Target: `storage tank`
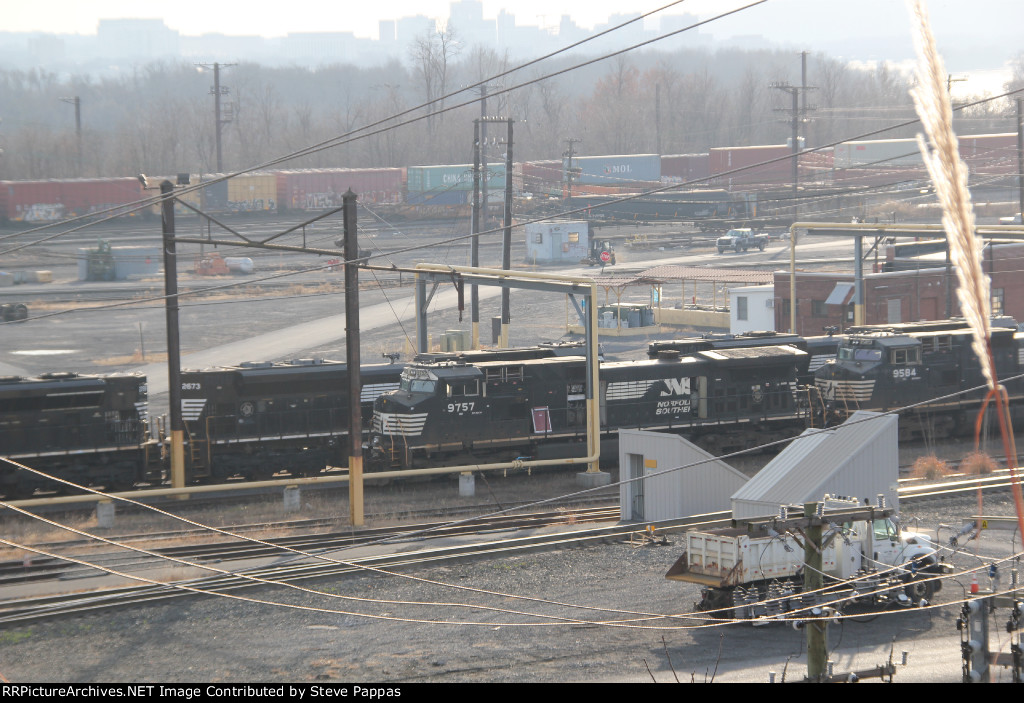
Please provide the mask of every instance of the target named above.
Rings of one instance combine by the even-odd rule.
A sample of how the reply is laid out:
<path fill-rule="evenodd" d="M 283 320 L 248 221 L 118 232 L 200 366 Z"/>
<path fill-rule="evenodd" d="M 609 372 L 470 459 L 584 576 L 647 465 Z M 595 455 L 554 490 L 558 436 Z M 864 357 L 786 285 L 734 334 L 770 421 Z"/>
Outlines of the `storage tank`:
<path fill-rule="evenodd" d="M 231 273 L 248 275 L 254 272 L 254 265 L 252 259 L 247 257 L 225 257 L 225 263 Z"/>

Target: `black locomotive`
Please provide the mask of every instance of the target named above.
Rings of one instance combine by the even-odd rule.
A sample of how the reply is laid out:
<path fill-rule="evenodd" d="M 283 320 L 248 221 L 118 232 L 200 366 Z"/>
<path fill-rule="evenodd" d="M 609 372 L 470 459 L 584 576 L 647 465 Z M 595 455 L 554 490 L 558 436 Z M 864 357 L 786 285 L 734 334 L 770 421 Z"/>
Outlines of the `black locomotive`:
<path fill-rule="evenodd" d="M 413 363 L 404 370 L 399 390 L 381 395 L 375 402 L 369 461 L 371 468 L 412 468 L 430 465 L 504 461 L 525 457 L 542 459 L 582 455 L 586 432 L 585 359 L 578 357 L 507 362 L 457 363 Z M 683 432 L 717 451 L 750 444 L 783 424 L 803 427 L 813 405 L 803 397 L 796 381 L 798 369 L 807 367 L 808 353 L 791 346 L 780 346 L 700 351 L 687 356 L 665 351 L 659 360 L 601 363 L 600 368 L 600 410 L 603 454 L 615 453 L 615 429 L 636 428 Z"/>
<path fill-rule="evenodd" d="M 648 346 L 648 358 L 657 359 L 662 351 L 674 351 L 680 354 L 690 354 L 706 350 L 752 347 L 789 345 L 808 352 L 808 364 L 798 370 L 798 379 L 800 383 L 813 385 L 815 371 L 828 361 L 835 358 L 840 338 L 831 335 L 807 337 L 787 333 L 771 331 L 751 331 L 737 334 L 710 333 L 699 336 L 652 342 Z"/>
<path fill-rule="evenodd" d="M 830 415 L 839 421 L 858 409 L 885 411 L 937 399 L 902 416 L 900 424 L 901 437 L 908 438 L 926 433 L 940 435 L 973 432 L 975 415 L 986 392 L 957 393 L 961 390 L 985 385 L 980 364 L 971 346 L 972 334 L 962 320 L 857 327 L 843 338 L 835 360 L 816 371 L 815 382 Z M 997 374 L 1002 379 L 1011 379 L 1024 371 L 1024 334 L 1018 333 L 1015 321 L 999 318 L 992 329 L 991 346 Z M 1024 398 L 1024 384 L 1019 380 L 1010 380 L 1006 384 L 1015 412 L 1020 412 Z"/>
<path fill-rule="evenodd" d="M 186 430 L 186 474 L 191 481 L 222 481 L 237 475 L 252 480 L 264 480 L 281 470 L 297 477 L 321 473 L 328 465 L 344 465 L 347 461 L 347 438 L 351 424 L 348 406 L 348 372 L 346 363 L 321 359 L 301 359 L 283 362 L 246 362 L 234 367 L 182 372 L 182 412 Z M 470 362 L 495 359 L 523 360 L 553 357 L 580 352 L 581 342 L 547 343 L 524 348 L 422 354 L 415 358 L 421 362 Z M 362 428 L 368 433 L 376 397 L 398 388 L 404 364 L 378 364 L 361 366 Z"/>
<path fill-rule="evenodd" d="M 160 481 L 160 444 L 148 436 L 146 378 L 140 375 L 81 375 L 66 372 L 43 374 L 37 377 L 0 377 L 0 453 L 20 463 L 77 483 L 104 486 L 114 490 L 126 489 L 140 482 Z M 24 497 L 32 494 L 37 487 L 52 490 L 59 488 L 54 482 L 3 462 L 0 469 L 0 490 L 6 497 Z"/>

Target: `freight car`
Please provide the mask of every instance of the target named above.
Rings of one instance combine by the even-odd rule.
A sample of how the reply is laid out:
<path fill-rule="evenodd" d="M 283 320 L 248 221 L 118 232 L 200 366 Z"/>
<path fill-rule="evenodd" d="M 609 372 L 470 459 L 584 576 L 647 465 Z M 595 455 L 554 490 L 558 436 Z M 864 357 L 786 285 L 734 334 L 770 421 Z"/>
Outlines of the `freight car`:
<path fill-rule="evenodd" d="M 429 465 L 504 461 L 525 457 L 541 459 L 582 456 L 586 431 L 585 360 L 579 356 L 516 362 L 442 363 L 413 363 L 403 371 L 399 390 L 384 394 L 375 400 L 369 462 L 371 468 L 411 468 Z M 688 356 L 671 355 L 655 361 L 612 362 L 600 364 L 600 409 L 603 454 L 615 453 L 616 429 L 629 427 L 685 433 L 716 452 L 753 444 L 785 426 L 805 427 L 814 405 L 801 395 L 796 382 L 797 368 L 807 365 L 807 353 L 790 346 L 700 351 Z"/>
<path fill-rule="evenodd" d="M 160 444 L 148 436 L 146 379 L 140 375 L 80 375 L 73 373 L 48 373 L 35 377 L 0 377 L 0 449 L 5 457 L 76 483 L 103 486 L 111 490 L 127 489 L 139 482 L 160 482 Z M 60 487 L 53 482 L 5 463 L 0 473 L 0 491 L 9 498 L 26 497 L 38 488 L 52 491 Z"/>
<path fill-rule="evenodd" d="M 973 431 L 975 414 L 984 396 L 983 390 L 962 394 L 957 392 L 985 385 L 980 365 L 971 345 L 971 332 L 961 320 L 858 327 L 850 330 L 840 343 L 836 359 L 815 372 L 815 382 L 831 416 L 841 420 L 857 409 L 885 411 L 936 399 L 906 415 L 900 423 L 901 438 L 909 438 L 933 433 L 939 435 Z M 997 374 L 1006 384 L 1015 414 L 1020 414 L 1024 397 L 1024 384 L 1017 377 L 1024 368 L 1024 334 L 1017 332 L 1016 324 L 1003 318 L 1004 327 L 993 327 L 991 345 Z"/>

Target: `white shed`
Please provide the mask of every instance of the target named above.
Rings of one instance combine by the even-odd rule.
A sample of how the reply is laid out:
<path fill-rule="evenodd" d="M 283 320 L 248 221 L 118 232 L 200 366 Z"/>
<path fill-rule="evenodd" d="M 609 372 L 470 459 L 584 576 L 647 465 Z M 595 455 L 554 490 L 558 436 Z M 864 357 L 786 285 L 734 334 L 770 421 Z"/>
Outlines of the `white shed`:
<path fill-rule="evenodd" d="M 775 330 L 774 307 L 774 285 L 760 285 L 733 288 L 729 290 L 730 326 L 730 333 L 735 334 L 751 331 L 771 331 Z"/>
<path fill-rule="evenodd" d="M 525 231 L 527 255 L 526 259 L 528 263 L 568 263 L 577 264 L 588 255 L 590 238 L 590 224 L 586 221 L 544 221 L 525 224 Z"/>
<path fill-rule="evenodd" d="M 828 429 L 807 429 L 731 497 L 733 518 L 752 518 L 778 514 L 780 505 L 797 505 L 822 500 L 825 494 L 850 497 L 876 504 L 878 494 L 884 494 L 887 506 L 898 510 L 898 416 L 858 410 L 842 425 Z"/>
<path fill-rule="evenodd" d="M 746 475 L 681 437 L 671 434 L 638 430 L 619 430 L 619 454 L 620 480 L 644 477 L 640 480 L 620 484 L 620 508 L 622 521 L 655 521 L 729 510 L 731 497 L 748 479 Z M 687 467 L 676 471 L 667 471 L 677 467 Z"/>

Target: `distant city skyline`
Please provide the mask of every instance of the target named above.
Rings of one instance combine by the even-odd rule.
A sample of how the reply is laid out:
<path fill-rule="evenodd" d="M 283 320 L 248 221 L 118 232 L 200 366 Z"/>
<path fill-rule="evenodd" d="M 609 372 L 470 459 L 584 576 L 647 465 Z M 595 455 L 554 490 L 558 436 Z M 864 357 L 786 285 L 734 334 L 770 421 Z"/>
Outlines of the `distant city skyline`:
<path fill-rule="evenodd" d="M 293 0 L 284 11 L 262 12 L 252 6 L 184 0 L 160 6 L 122 0 L 35 0 L 7 10 L 0 28 L 0 61 L 9 66 L 102 72 L 132 62 L 165 58 L 286 63 L 313 67 L 327 62 L 348 61 L 366 65 L 408 56 L 407 45 L 425 26 L 423 19 L 451 21 L 464 41 L 510 52 L 514 58 L 528 58 L 579 40 L 592 32 L 666 5 L 667 0 L 653 0 L 626 13 L 621 3 L 599 0 L 387 0 L 370 5 L 309 0 Z M 713 49 L 716 45 L 818 52 L 861 65 L 888 62 L 903 66 L 913 57 L 910 16 L 906 3 L 895 0 L 769 0 L 684 34 L 688 46 Z M 928 5 L 940 49 L 950 72 L 971 73 L 989 92 L 1008 76 L 1010 61 L 1024 51 L 1017 33 L 1024 22 L 1024 1 L 1015 0 L 929 0 Z M 585 48 L 598 53 L 628 45 L 705 18 L 751 4 L 752 0 L 685 0 Z M 652 48 L 670 49 L 679 40 L 654 44 Z M 960 85 L 960 90 L 980 91 L 981 85 Z"/>
<path fill-rule="evenodd" d="M 352 32 L 356 37 L 378 39 L 378 21 L 420 15 L 446 20 L 453 4 L 450 0 L 385 0 L 370 5 L 330 2 L 326 0 L 296 0 L 271 12 L 261 12 L 253 6 L 192 0 L 156 5 L 123 0 L 37 0 L 6 8 L 0 31 L 95 34 L 100 19 L 161 19 L 170 28 L 188 36 L 210 33 L 280 37 L 292 32 Z M 892 0 L 771 0 L 763 4 L 702 28 L 711 35 L 762 34 L 787 42 L 806 34 L 810 40 L 840 38 L 862 33 L 869 38 L 887 35 L 909 35 L 909 18 L 905 3 Z M 515 15 L 519 24 L 555 29 L 563 15 L 569 15 L 578 26 L 588 29 L 607 22 L 611 16 L 647 12 L 669 3 L 658 0 L 625 8 L 620 1 L 602 0 L 481 0 L 483 18 L 495 19 L 502 10 Z M 1018 28 L 1024 18 L 1024 3 L 1014 0 L 932 0 L 927 3 L 937 35 L 961 32 L 1002 34 L 1005 28 Z M 687 14 L 705 17 L 749 4 L 752 0 L 685 0 L 659 14 Z"/>

